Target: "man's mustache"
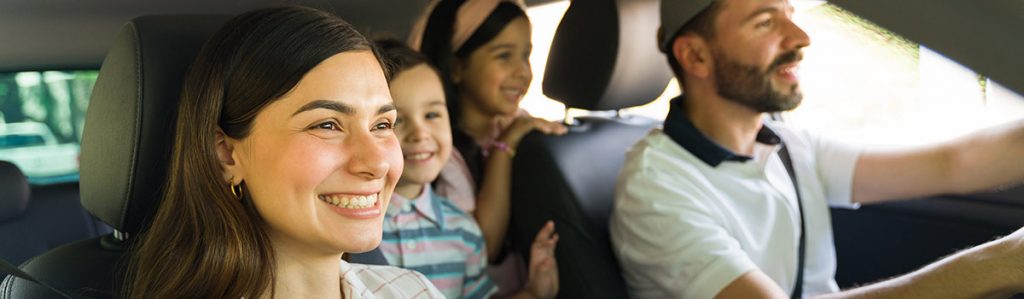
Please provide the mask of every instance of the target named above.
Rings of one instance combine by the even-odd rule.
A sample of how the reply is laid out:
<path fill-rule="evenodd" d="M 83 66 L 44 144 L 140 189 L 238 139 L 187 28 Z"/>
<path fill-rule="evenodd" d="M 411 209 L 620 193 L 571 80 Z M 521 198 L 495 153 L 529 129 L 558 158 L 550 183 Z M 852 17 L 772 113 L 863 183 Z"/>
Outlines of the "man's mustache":
<path fill-rule="evenodd" d="M 782 65 L 802 60 L 802 55 L 803 57 L 802 51 L 796 50 L 791 51 L 781 55 L 775 59 L 768 69 L 771 71 Z"/>

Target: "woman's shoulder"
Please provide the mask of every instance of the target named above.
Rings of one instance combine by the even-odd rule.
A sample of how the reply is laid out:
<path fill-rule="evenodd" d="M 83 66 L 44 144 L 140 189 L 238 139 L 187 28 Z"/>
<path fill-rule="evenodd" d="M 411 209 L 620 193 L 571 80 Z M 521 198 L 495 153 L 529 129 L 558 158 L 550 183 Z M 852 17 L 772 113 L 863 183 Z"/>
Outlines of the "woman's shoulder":
<path fill-rule="evenodd" d="M 423 274 L 415 271 L 389 266 L 354 264 L 342 262 L 341 273 L 342 290 L 346 298 L 445 298 Z"/>

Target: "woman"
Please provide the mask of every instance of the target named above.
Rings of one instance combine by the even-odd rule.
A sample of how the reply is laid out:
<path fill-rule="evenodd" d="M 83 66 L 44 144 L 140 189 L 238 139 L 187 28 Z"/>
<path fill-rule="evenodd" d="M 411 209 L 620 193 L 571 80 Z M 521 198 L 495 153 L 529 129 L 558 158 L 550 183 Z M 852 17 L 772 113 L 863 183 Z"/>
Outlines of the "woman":
<path fill-rule="evenodd" d="M 230 19 L 202 48 L 184 83 L 165 195 L 151 224 L 131 250 L 126 281 L 126 298 L 243 298 L 291 297 L 302 298 L 443 297 L 421 274 L 396 268 L 352 265 L 340 260 L 344 252 L 363 252 L 374 248 L 380 243 L 383 215 L 403 167 L 400 148 L 392 129 L 396 116 L 383 70 L 368 41 L 340 18 L 309 8 L 287 7 L 255 10 Z"/>

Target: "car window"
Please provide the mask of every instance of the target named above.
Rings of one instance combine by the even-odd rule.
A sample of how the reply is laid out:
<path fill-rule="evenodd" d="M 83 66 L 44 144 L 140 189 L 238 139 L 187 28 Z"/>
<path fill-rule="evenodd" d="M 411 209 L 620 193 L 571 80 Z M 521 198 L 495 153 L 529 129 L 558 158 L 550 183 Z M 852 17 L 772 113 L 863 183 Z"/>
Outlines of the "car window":
<path fill-rule="evenodd" d="M 0 149 L 7 149 L 23 147 L 28 147 L 45 145 L 45 141 L 41 135 L 12 134 L 5 135 L 0 135 Z"/>
<path fill-rule="evenodd" d="M 89 98 L 98 72 L 94 70 L 70 70 L 66 71 L 31 71 L 0 73 L 0 160 L 10 161 L 19 167 L 32 184 L 41 185 L 78 180 L 78 160 L 82 130 Z"/>

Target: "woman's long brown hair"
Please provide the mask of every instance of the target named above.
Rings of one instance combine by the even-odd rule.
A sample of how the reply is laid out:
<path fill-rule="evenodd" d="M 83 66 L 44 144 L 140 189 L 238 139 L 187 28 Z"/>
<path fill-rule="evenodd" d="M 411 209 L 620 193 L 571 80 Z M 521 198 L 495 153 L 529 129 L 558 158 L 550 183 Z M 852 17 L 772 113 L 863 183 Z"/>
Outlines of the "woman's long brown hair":
<path fill-rule="evenodd" d="M 266 106 L 289 92 L 307 72 L 324 60 L 338 53 L 356 50 L 370 50 L 372 45 L 349 24 L 332 14 L 309 8 L 289 6 L 250 11 L 231 19 L 206 42 L 189 71 L 184 83 L 176 125 L 168 178 L 162 200 L 151 223 L 133 244 L 129 252 L 123 295 L 128 298 L 258 298 L 267 292 L 273 293 L 274 270 L 274 251 L 262 220 L 244 191 L 243 199 L 234 198 L 224 177 L 215 150 L 215 132 L 219 128 L 231 138 L 242 139 L 248 135 L 256 115 Z"/>

